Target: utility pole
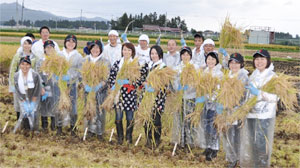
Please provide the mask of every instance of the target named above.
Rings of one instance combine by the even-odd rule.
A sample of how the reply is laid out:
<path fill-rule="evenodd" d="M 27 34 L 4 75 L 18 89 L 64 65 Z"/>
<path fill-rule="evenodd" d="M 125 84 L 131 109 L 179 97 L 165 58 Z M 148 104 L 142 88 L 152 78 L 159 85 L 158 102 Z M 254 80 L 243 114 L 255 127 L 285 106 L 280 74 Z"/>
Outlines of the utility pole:
<path fill-rule="evenodd" d="M 167 13 L 166 11 L 166 15 L 165 26 L 165 34 L 166 36 L 166 32 L 167 22 Z"/>
<path fill-rule="evenodd" d="M 18 19 L 18 0 L 16 0 L 16 22 L 17 30 L 19 26 Z"/>
<path fill-rule="evenodd" d="M 82 8 L 81 10 L 81 14 L 80 23 L 80 27 L 82 27 Z"/>
<path fill-rule="evenodd" d="M 23 21 L 24 7 L 24 0 L 22 1 L 22 5 L 21 18 L 21 25 L 23 25 Z"/>

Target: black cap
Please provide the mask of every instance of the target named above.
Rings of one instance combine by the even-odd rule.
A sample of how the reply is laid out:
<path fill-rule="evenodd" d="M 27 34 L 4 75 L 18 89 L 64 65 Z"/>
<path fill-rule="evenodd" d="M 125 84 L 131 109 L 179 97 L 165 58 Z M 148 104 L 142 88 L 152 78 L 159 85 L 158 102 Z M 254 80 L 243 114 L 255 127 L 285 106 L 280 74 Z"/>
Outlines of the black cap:
<path fill-rule="evenodd" d="M 68 41 L 72 39 L 76 44 L 77 42 L 77 37 L 75 35 L 71 34 L 67 35 L 67 37 L 65 39 L 65 41 Z"/>
<path fill-rule="evenodd" d="M 216 59 L 216 66 L 219 62 L 218 54 L 216 52 L 212 51 L 213 52 L 209 52 L 206 56 L 205 59 L 205 63 L 207 63 L 207 60 L 208 56 L 211 56 Z"/>
<path fill-rule="evenodd" d="M 21 57 L 19 64 L 22 64 L 20 63 L 25 62 L 31 65 L 31 60 L 29 55 L 28 55 L 24 57 Z"/>
<path fill-rule="evenodd" d="M 229 61 L 234 60 L 237 62 L 242 63 L 244 62 L 244 60 L 243 56 L 239 53 L 234 53 L 230 55 Z"/>
<path fill-rule="evenodd" d="M 231 53 L 229 60 L 228 61 L 228 65 L 229 67 L 229 63 L 233 60 L 241 64 L 241 68 L 245 67 L 244 66 L 244 60 L 243 56 L 239 53 L 234 53 L 232 55 Z"/>
<path fill-rule="evenodd" d="M 89 46 L 88 44 L 89 52 L 91 52 L 91 49 L 96 45 L 98 45 L 100 49 L 100 55 L 103 51 L 103 46 L 101 41 L 100 40 L 97 40 L 90 42 Z"/>
<path fill-rule="evenodd" d="M 185 46 L 181 48 L 183 49 L 180 50 L 180 55 L 181 57 L 182 53 L 183 55 L 186 50 L 191 57 L 192 59 L 192 52 L 190 47 Z"/>
<path fill-rule="evenodd" d="M 49 45 L 53 47 L 54 49 L 55 45 L 54 42 L 52 40 L 48 40 L 44 42 L 44 49 Z"/>
<path fill-rule="evenodd" d="M 263 57 L 270 58 L 270 55 L 268 51 L 264 49 L 260 49 L 262 50 L 259 50 L 255 53 L 254 53 L 253 57 L 257 57 L 255 56 L 259 55 Z"/>

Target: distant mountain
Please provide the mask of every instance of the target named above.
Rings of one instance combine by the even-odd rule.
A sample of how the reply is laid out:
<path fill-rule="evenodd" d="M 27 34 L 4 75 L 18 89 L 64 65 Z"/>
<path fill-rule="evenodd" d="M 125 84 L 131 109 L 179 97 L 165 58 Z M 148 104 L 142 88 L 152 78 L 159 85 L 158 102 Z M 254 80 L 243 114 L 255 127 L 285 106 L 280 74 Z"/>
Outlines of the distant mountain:
<path fill-rule="evenodd" d="M 80 17 L 71 18 L 60 16 L 55 15 L 49 12 L 38 10 L 33 10 L 26 8 L 24 8 L 23 13 L 23 20 L 29 20 L 33 21 L 40 20 L 67 20 L 71 21 L 80 20 Z M 12 19 L 12 18 L 16 20 L 16 3 L 3 3 L 1 4 L 0 5 L 0 21 L 1 23 L 9 20 Z M 109 20 L 99 17 L 90 18 L 82 17 L 82 20 L 91 21 L 107 21 Z M 21 20 L 21 17 L 22 7 L 19 3 L 18 5 L 18 20 Z"/>

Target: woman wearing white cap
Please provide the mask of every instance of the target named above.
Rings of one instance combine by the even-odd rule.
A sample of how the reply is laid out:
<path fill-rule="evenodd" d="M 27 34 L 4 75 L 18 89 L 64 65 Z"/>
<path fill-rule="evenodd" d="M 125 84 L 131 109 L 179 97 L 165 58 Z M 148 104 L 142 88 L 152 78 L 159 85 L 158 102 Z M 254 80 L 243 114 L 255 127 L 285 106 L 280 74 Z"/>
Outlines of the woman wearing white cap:
<path fill-rule="evenodd" d="M 108 34 L 109 42 L 104 48 L 103 55 L 105 58 L 109 60 L 111 65 L 113 65 L 115 62 L 116 61 L 121 59 L 121 44 L 118 43 L 119 35 L 117 31 L 115 30 L 111 30 Z"/>
<path fill-rule="evenodd" d="M 10 66 L 9 81 L 9 92 L 14 93 L 14 108 L 17 114 L 17 119 L 19 118 L 20 114 L 20 107 L 15 93 L 14 80 L 15 73 L 18 72 L 19 66 L 18 66 L 20 59 L 26 56 L 28 56 L 30 57 L 32 66 L 35 66 L 36 58 L 36 57 L 31 51 L 32 44 L 32 40 L 30 37 L 26 36 L 22 38 L 20 42 L 21 45 L 19 50 L 22 51 L 16 53 L 13 58 Z"/>
<path fill-rule="evenodd" d="M 144 65 L 144 64 L 149 62 L 150 60 L 150 56 L 149 54 L 150 50 L 149 45 L 150 41 L 148 35 L 144 34 L 140 35 L 138 40 L 139 44 L 136 48 L 136 56 L 138 57 L 139 63 L 140 65 Z"/>

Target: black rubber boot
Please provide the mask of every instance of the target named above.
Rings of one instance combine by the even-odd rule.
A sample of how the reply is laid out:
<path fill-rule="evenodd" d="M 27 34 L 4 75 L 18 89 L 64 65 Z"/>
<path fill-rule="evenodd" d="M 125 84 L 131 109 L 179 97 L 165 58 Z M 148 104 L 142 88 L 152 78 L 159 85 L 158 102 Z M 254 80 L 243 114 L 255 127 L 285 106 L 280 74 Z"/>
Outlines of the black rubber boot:
<path fill-rule="evenodd" d="M 150 125 L 149 128 L 147 123 L 144 125 L 145 135 L 147 138 L 146 146 L 149 148 L 152 148 L 152 128 Z"/>
<path fill-rule="evenodd" d="M 118 144 L 122 145 L 123 143 L 124 136 L 123 131 L 123 127 L 122 120 L 116 120 L 115 122 L 117 131 L 118 139 Z"/>
<path fill-rule="evenodd" d="M 132 139 L 133 125 L 133 120 L 127 120 L 126 135 L 126 139 L 128 142 L 128 143 L 132 144 Z"/>
<path fill-rule="evenodd" d="M 42 125 L 43 131 L 47 131 L 48 129 L 48 118 L 46 117 L 41 117 Z"/>
<path fill-rule="evenodd" d="M 71 125 L 70 128 L 71 132 L 71 136 L 76 136 L 76 130 L 75 126 Z"/>
<path fill-rule="evenodd" d="M 55 117 L 51 117 L 51 125 L 50 126 L 52 131 L 55 131 L 55 126 L 56 128 L 55 123 Z"/>
<path fill-rule="evenodd" d="M 161 137 L 161 126 L 156 126 L 156 129 L 154 131 L 155 145 L 157 147 L 158 147 L 161 141 L 160 139 Z"/>
<path fill-rule="evenodd" d="M 97 135 L 97 139 L 101 142 L 105 141 L 104 140 L 103 136 L 101 135 Z"/>
<path fill-rule="evenodd" d="M 18 120 L 20 116 L 20 112 L 16 112 L 17 117 L 17 121 Z"/>
<path fill-rule="evenodd" d="M 60 127 L 57 127 L 57 130 L 56 135 L 58 136 L 62 136 L 63 134 L 61 125 Z"/>

